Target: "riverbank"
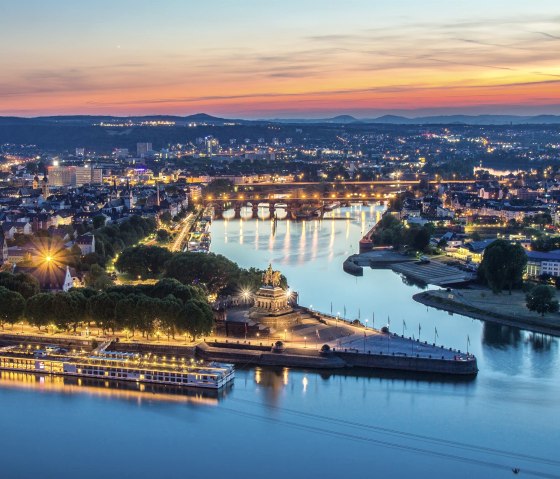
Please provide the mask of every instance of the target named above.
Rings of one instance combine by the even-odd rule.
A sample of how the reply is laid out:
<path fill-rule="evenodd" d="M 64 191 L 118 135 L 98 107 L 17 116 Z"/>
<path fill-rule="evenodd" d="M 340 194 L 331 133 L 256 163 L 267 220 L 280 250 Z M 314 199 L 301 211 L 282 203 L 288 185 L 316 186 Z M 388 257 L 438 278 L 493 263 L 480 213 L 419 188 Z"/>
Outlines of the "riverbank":
<path fill-rule="evenodd" d="M 556 336 L 560 336 L 560 313 L 550 314 L 542 317 L 537 313 L 528 311 L 525 305 L 525 292 L 514 291 L 511 296 L 507 293 L 496 295 L 489 290 L 432 290 L 413 295 L 414 300 L 427 306 L 453 313 L 464 315 L 472 318 L 524 329 L 535 332 Z"/>

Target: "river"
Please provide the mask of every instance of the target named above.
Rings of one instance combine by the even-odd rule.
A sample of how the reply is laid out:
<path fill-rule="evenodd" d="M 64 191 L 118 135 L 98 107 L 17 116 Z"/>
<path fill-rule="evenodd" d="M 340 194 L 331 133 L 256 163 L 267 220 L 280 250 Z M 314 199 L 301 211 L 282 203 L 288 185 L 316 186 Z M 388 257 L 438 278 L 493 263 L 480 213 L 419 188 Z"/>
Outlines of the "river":
<path fill-rule="evenodd" d="M 265 268 L 269 262 L 287 276 L 291 288 L 299 292 L 301 304 L 327 312 L 332 312 L 373 322 L 377 328 L 390 321 L 392 330 L 409 335 L 416 334 L 433 343 L 436 327 L 439 342 L 465 351 L 469 337 L 469 351 L 477 355 L 480 372 L 474 381 L 450 381 L 435 377 L 382 374 L 368 377 L 292 370 L 238 369 L 233 388 L 218 398 L 193 397 L 180 398 L 148 393 L 124 393 L 105 388 L 79 387 L 26 375 L 26 381 L 0 381 L 0 396 L 3 428 L 0 442 L 2 477 L 27 478 L 35 476 L 63 478 L 134 477 L 138 478 L 229 477 L 281 478 L 322 477 L 511 478 L 512 468 L 519 467 L 523 476 L 560 477 L 560 464 L 555 460 L 560 437 L 560 364 L 557 339 L 426 308 L 410 299 L 421 289 L 388 270 L 364 270 L 364 277 L 356 278 L 342 272 L 342 260 L 355 251 L 361 234 L 380 218 L 381 206 L 357 206 L 334 211 L 321 221 L 300 222 L 241 219 L 213 221 L 211 251 L 225 255 L 243 266 Z"/>

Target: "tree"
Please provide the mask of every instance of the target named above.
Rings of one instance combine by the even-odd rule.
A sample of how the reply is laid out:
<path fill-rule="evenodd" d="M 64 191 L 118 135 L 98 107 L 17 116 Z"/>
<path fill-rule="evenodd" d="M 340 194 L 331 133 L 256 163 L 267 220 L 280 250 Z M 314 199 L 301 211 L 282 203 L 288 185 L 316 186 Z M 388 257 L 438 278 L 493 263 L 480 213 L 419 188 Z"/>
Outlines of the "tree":
<path fill-rule="evenodd" d="M 210 293 L 218 293 L 230 282 L 231 278 L 236 278 L 239 272 L 239 267 L 234 263 L 223 256 L 210 253 L 202 255 L 196 253 L 186 252 L 174 255 L 166 264 L 164 275 L 167 277 L 174 278 L 185 284 L 204 285 Z"/>
<path fill-rule="evenodd" d="M 213 314 L 209 304 L 195 300 L 191 300 L 186 303 L 181 313 L 179 314 L 177 328 L 180 333 L 189 333 L 193 341 L 199 336 L 204 334 L 208 334 L 212 331 L 213 321 Z"/>
<path fill-rule="evenodd" d="M 116 306 L 119 300 L 123 299 L 123 296 L 117 293 L 102 293 L 88 298 L 87 309 L 88 307 L 89 316 L 95 321 L 96 325 L 104 331 L 109 329 L 114 333 L 117 327 L 116 314 Z"/>
<path fill-rule="evenodd" d="M 172 216 L 170 212 L 168 211 L 164 211 L 160 216 L 160 218 L 159 218 L 162 223 L 165 224 L 169 225 L 172 221 Z"/>
<path fill-rule="evenodd" d="M 164 269 L 165 263 L 172 257 L 172 253 L 165 248 L 157 246 L 149 246 L 141 245 L 125 249 L 121 254 L 115 264 L 116 268 L 123 273 L 133 276 L 152 277 L 159 275 Z"/>
<path fill-rule="evenodd" d="M 554 290 L 552 287 L 545 285 L 538 285 L 526 294 L 526 303 L 528 310 L 540 313 L 542 317 L 546 313 L 558 312 L 559 308 L 559 303 L 556 299 L 556 295 Z"/>
<path fill-rule="evenodd" d="M 411 244 L 412 248 L 418 251 L 424 251 L 429 244 L 431 236 L 429 229 L 424 226 L 418 229 L 415 233 L 412 238 Z"/>
<path fill-rule="evenodd" d="M 98 215 L 94 217 L 93 218 L 93 227 L 94 229 L 98 229 L 104 226 L 105 226 L 106 218 L 104 215 Z"/>
<path fill-rule="evenodd" d="M 84 295 L 77 291 L 72 291 L 70 292 L 60 292 L 52 295 L 52 308 L 55 313 L 55 323 L 59 329 L 72 329 L 75 333 L 78 326 L 86 319 L 87 309 L 87 301 Z"/>
<path fill-rule="evenodd" d="M 8 323 L 12 325 L 21 320 L 25 311 L 25 299 L 20 293 L 8 290 L 8 289 L 0 286 L 0 326 L 4 329 L 4 323 Z"/>
<path fill-rule="evenodd" d="M 45 293 L 39 293 L 29 298 L 27 301 L 25 314 L 29 322 L 40 330 L 42 326 L 47 326 L 56 320 L 56 315 L 53 306 L 53 294 Z"/>
<path fill-rule="evenodd" d="M 157 241 L 161 243 L 164 243 L 170 240 L 170 235 L 168 231 L 164 229 L 159 229 L 157 232 Z"/>
<path fill-rule="evenodd" d="M 39 293 L 40 289 L 39 282 L 31 275 L 24 273 L 13 274 L 8 272 L 0 272 L 0 285 L 12 291 L 18 292 L 26 299 Z"/>
<path fill-rule="evenodd" d="M 84 281 L 86 286 L 95 290 L 105 290 L 113 285 L 114 283 L 107 273 L 104 268 L 103 268 L 97 264 L 93 264 L 88 272 L 84 276 Z"/>
<path fill-rule="evenodd" d="M 478 270 L 479 276 L 495 293 L 500 292 L 507 286 L 511 295 L 512 288 L 522 284 L 522 277 L 527 261 L 527 256 L 523 248 L 518 244 L 513 244 L 505 240 L 496 240 L 486 247 L 482 261 Z"/>

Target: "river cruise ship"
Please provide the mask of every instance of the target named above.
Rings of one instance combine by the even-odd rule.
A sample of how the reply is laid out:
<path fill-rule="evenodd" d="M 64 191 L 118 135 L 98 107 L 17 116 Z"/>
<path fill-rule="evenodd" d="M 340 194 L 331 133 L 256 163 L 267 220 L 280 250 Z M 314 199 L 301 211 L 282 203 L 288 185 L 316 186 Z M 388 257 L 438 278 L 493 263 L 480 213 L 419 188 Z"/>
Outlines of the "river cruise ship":
<path fill-rule="evenodd" d="M 53 346 L 42 349 L 34 349 L 30 346 L 7 346 L 0 349 L 0 370 L 34 372 L 48 374 L 121 381 L 129 381 L 167 385 L 219 389 L 223 387 L 234 379 L 234 366 L 230 364 L 197 361 L 181 358 L 118 352 L 103 351 L 98 353 L 72 352 Z"/>

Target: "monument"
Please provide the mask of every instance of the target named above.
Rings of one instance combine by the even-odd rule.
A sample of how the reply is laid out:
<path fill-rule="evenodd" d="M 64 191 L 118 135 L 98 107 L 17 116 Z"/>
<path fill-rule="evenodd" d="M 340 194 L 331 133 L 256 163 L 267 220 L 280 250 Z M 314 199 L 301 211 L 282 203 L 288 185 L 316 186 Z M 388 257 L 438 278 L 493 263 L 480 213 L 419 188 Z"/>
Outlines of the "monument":
<path fill-rule="evenodd" d="M 270 264 L 268 268 L 264 273 L 262 279 L 262 285 L 256 293 L 254 299 L 254 304 L 249 313 L 250 317 L 263 324 L 275 327 L 288 326 L 294 323 L 297 319 L 297 314 L 294 314 L 293 310 L 289 303 L 290 297 L 289 293 L 281 287 L 281 272 L 273 270 Z"/>

